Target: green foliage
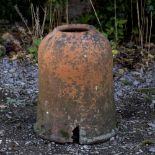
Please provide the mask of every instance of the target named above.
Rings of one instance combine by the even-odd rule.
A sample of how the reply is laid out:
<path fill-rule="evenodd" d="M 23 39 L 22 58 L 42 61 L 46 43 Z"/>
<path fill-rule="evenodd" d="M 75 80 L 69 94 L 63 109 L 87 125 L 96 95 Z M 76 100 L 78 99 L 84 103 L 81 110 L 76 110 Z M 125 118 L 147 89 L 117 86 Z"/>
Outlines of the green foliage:
<path fill-rule="evenodd" d="M 0 57 L 4 56 L 6 54 L 6 50 L 4 46 L 0 44 Z"/>
<path fill-rule="evenodd" d="M 116 31 L 115 28 L 115 21 L 114 6 L 114 2 L 113 0 L 107 1 L 109 0 L 104 0 L 104 7 L 102 7 L 103 5 L 103 0 L 98 0 L 93 4 L 95 4 L 95 8 L 98 16 L 101 23 L 104 34 L 110 41 L 114 41 L 115 35 L 115 34 L 116 32 L 118 37 L 118 43 L 123 40 L 125 35 L 126 29 L 125 29 L 127 22 L 127 15 L 128 17 L 127 10 L 129 9 L 128 6 L 128 0 L 122 1 L 124 0 L 117 0 L 117 15 L 116 19 L 117 27 L 117 33 Z M 96 26 L 100 31 L 102 29 L 100 28 L 95 15 L 96 14 L 92 13 L 90 14 L 85 14 L 79 18 L 78 22 L 86 24 L 92 24 Z"/>
<path fill-rule="evenodd" d="M 48 0 L 48 2 L 50 2 L 58 4 L 64 4 L 68 1 L 66 0 Z"/>
<path fill-rule="evenodd" d="M 127 80 L 122 80 L 121 82 L 125 85 L 132 85 L 132 82 L 131 82 Z"/>
<path fill-rule="evenodd" d="M 86 15 L 82 15 L 80 18 L 79 16 L 78 23 L 84 24 L 88 23 L 94 19 L 95 18 L 94 15 L 90 14 L 84 14 Z"/>
<path fill-rule="evenodd" d="M 147 13 L 153 12 L 154 15 L 155 13 L 155 0 L 146 0 L 146 9 Z"/>
<path fill-rule="evenodd" d="M 140 33 L 139 32 L 138 27 L 135 26 L 134 28 L 133 26 L 132 33 L 135 37 L 136 36 Z"/>
<path fill-rule="evenodd" d="M 63 8 L 66 4 L 67 0 L 47 0 L 47 5 L 50 4 L 51 4 L 56 8 Z"/>
<path fill-rule="evenodd" d="M 119 51 L 115 48 L 116 49 L 112 49 L 112 53 L 114 57 L 116 55 L 119 54 Z"/>
<path fill-rule="evenodd" d="M 23 1 L 19 0 L 0 0 L 0 19 L 7 19 L 13 22 L 15 19 L 16 21 L 20 18 L 19 17 L 14 8 L 15 5 L 18 4 L 20 10 L 22 10 L 22 14 L 27 15 L 29 8 L 28 10 L 29 4 L 26 2 L 29 0 L 21 0 Z"/>
<path fill-rule="evenodd" d="M 111 46 L 112 48 L 112 52 L 113 56 L 115 56 L 120 53 L 119 52 L 117 49 L 118 44 L 116 42 L 112 41 L 110 41 Z"/>
<path fill-rule="evenodd" d="M 120 43 L 126 39 L 136 38 L 138 35 L 139 40 L 139 33 L 137 13 L 137 0 L 131 0 L 133 1 L 125 0 L 116 0 L 116 7 L 114 4 L 114 0 L 94 0 L 93 3 L 98 16 L 101 23 L 101 28 L 99 25 L 95 15 L 93 9 L 88 13 L 87 11 L 81 16 L 77 19 L 73 21 L 69 19 L 69 23 L 74 23 L 91 24 L 97 27 L 97 29 L 102 30 L 103 28 L 103 31 L 107 37 L 111 42 L 115 42 L 116 45 Z M 16 3 L 24 18 L 29 21 L 28 24 L 32 23 L 31 22 L 31 12 L 30 5 L 31 3 L 35 6 L 39 7 L 40 11 L 39 16 L 40 23 L 42 23 L 44 16 L 44 8 L 47 7 L 47 16 L 45 24 L 46 32 L 50 29 L 62 23 L 66 22 L 66 14 L 64 14 L 66 10 L 66 2 L 70 2 L 70 0 L 15 0 L 0 0 L 0 19 L 8 19 L 14 21 L 21 20 L 14 8 Z M 140 14 L 141 27 L 146 27 L 144 23 L 141 22 L 148 16 L 148 29 L 149 31 L 150 19 L 150 12 L 153 16 L 153 25 L 154 27 L 155 9 L 155 0 L 138 0 L 139 4 L 139 9 L 141 13 L 144 8 L 145 17 Z M 31 53 L 36 53 L 36 47 L 30 48 Z M 153 26 L 152 32 L 155 32 L 154 28 Z M 144 30 L 144 35 L 146 34 L 146 30 Z M 115 7 L 116 9 L 116 17 L 115 14 Z M 47 26 L 49 22 L 51 25 Z M 116 24 L 117 26 L 117 31 L 116 28 Z"/>
<path fill-rule="evenodd" d="M 143 88 L 136 90 L 142 93 L 144 93 L 150 95 L 155 95 L 155 88 L 153 87 L 149 88 Z"/>
<path fill-rule="evenodd" d="M 146 146 L 147 145 L 151 145 L 155 144 L 155 141 L 150 139 L 147 139 L 143 141 L 142 140 L 141 145 Z"/>
<path fill-rule="evenodd" d="M 33 56 L 37 61 L 38 53 L 38 48 L 40 44 L 41 40 L 40 38 L 34 38 L 33 41 L 32 45 L 30 45 L 32 46 L 28 48 L 28 52 L 33 55 Z"/>
<path fill-rule="evenodd" d="M 125 28 L 127 21 L 126 19 L 118 19 L 116 20 L 117 26 L 117 32 L 116 31 L 114 25 L 113 27 L 114 23 L 114 18 L 111 18 L 105 25 L 105 32 L 110 40 L 114 40 L 115 33 L 117 33 L 118 41 L 118 44 L 120 40 L 121 41 L 124 37 L 125 32 Z"/>
<path fill-rule="evenodd" d="M 153 98 L 152 95 L 149 94 L 148 96 L 144 96 L 145 101 L 148 103 L 152 103 Z"/>
<path fill-rule="evenodd" d="M 117 33 L 118 41 L 116 44 L 117 44 L 124 39 L 125 31 L 126 31 L 125 29 L 127 22 L 127 12 L 126 12 L 128 9 L 127 0 L 123 1 L 124 0 L 117 0 L 116 5 L 116 12 L 117 12 L 116 16 L 117 32 L 116 31 L 115 26 L 115 22 L 114 5 L 114 1 L 112 0 L 108 1 L 107 0 L 106 6 L 103 8 L 98 9 L 99 18 L 100 18 L 103 28 L 104 32 L 106 33 L 109 40 L 114 41 L 115 35 L 115 33 Z M 98 5 L 100 4 L 100 6 L 102 2 L 101 1 Z M 106 17 L 105 15 L 106 13 Z"/>

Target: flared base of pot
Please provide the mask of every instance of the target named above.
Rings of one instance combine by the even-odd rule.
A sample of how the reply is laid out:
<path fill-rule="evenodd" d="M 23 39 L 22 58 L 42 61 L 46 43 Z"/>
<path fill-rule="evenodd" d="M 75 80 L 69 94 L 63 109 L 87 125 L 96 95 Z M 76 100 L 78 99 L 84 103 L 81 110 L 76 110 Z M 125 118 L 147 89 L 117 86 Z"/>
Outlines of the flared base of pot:
<path fill-rule="evenodd" d="M 57 135 L 51 134 L 50 134 L 44 130 L 45 131 L 38 130 L 38 127 L 37 129 L 35 124 L 34 129 L 34 130 L 38 136 L 39 135 L 42 138 L 47 140 L 61 144 L 67 143 L 71 143 L 86 144 L 93 144 L 100 143 L 104 142 L 108 140 L 112 137 L 116 135 L 116 133 L 117 129 L 112 129 L 112 131 L 108 133 L 104 134 L 99 135 L 101 136 L 87 137 L 82 135 L 82 131 L 79 131 L 79 136 L 77 132 L 75 136 L 74 133 L 72 133 L 68 135 L 64 133 L 64 136 Z M 76 135 L 76 139 L 75 137 Z M 70 135 L 72 136 L 69 136 Z"/>

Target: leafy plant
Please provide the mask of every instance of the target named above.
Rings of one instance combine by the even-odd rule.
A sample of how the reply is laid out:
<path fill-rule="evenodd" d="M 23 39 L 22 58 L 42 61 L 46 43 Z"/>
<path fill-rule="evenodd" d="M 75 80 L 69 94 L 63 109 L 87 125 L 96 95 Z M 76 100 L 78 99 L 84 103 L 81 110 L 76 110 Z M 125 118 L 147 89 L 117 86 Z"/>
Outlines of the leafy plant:
<path fill-rule="evenodd" d="M 28 52 L 33 55 L 33 56 L 37 61 L 38 53 L 38 48 L 40 44 L 41 40 L 40 38 L 34 38 L 33 41 L 32 45 L 30 45 L 32 46 L 28 48 Z"/>
<path fill-rule="evenodd" d="M 88 23 L 95 18 L 94 17 L 92 14 L 84 14 L 86 15 L 81 15 L 83 16 L 79 17 L 78 21 L 79 23 L 84 24 Z"/>
<path fill-rule="evenodd" d="M 153 0 L 146 0 L 146 10 L 149 15 L 150 12 L 154 12 L 152 13 L 155 14 L 155 1 Z"/>
<path fill-rule="evenodd" d="M 125 30 L 125 26 L 127 22 L 127 20 L 123 19 L 117 19 L 116 24 L 117 22 L 117 34 L 118 40 L 117 40 L 119 44 L 119 40 L 120 42 L 124 37 Z M 115 29 L 114 26 L 111 25 L 114 25 L 114 18 L 112 18 L 108 21 L 110 22 L 107 22 L 105 26 L 106 28 L 105 27 L 105 32 L 110 40 L 114 40 L 114 36 L 116 32 L 115 33 Z"/>

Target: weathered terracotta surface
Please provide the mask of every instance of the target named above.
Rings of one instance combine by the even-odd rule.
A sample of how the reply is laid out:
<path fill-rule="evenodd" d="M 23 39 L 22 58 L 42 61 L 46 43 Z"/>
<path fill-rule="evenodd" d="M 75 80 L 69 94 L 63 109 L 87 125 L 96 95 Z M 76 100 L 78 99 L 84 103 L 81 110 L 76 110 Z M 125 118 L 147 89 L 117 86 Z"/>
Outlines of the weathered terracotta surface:
<path fill-rule="evenodd" d="M 35 131 L 43 137 L 60 143 L 69 142 L 73 142 L 73 131 L 76 127 L 79 128 L 79 143 L 84 144 L 88 144 L 106 140 L 115 134 L 115 109 L 113 99 L 112 67 L 113 65 L 111 49 L 109 43 L 106 38 L 91 26 L 77 24 L 79 25 L 67 25 L 58 27 L 44 38 L 39 48 L 39 54 L 38 58 L 39 68 L 39 100 L 38 107 L 37 122 L 35 125 Z"/>

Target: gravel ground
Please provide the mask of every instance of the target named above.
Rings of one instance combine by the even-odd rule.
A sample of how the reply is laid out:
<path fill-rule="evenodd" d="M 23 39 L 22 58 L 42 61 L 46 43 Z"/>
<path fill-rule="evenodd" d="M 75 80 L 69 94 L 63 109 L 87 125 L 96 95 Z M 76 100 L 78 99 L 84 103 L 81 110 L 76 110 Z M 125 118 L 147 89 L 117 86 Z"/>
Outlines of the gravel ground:
<path fill-rule="evenodd" d="M 36 120 L 36 104 L 38 92 L 37 75 L 38 68 L 37 65 L 32 63 L 28 60 L 10 60 L 7 56 L 0 60 L 0 154 L 17 155 L 66 155 L 70 154 L 75 155 L 93 155 L 97 154 L 106 155 L 142 155 L 155 154 L 155 82 L 154 63 L 144 70 L 132 70 L 124 72 L 119 66 L 115 66 L 113 70 L 114 74 L 114 95 L 115 99 L 118 131 L 117 136 L 112 137 L 108 142 L 92 145 L 66 144 L 62 145 L 42 139 L 35 134 L 33 130 L 33 125 Z"/>
<path fill-rule="evenodd" d="M 16 102 L 16 104 L 30 104 L 35 100 L 38 93 L 37 76 L 38 78 L 38 68 L 36 64 L 32 64 L 30 61 L 22 60 L 11 60 L 7 57 L 6 57 L 0 60 L 0 89 L 3 89 L 13 93 L 13 94 L 15 98 L 13 99 L 18 99 Z M 12 101 L 10 97 L 7 98 L 8 102 Z"/>

